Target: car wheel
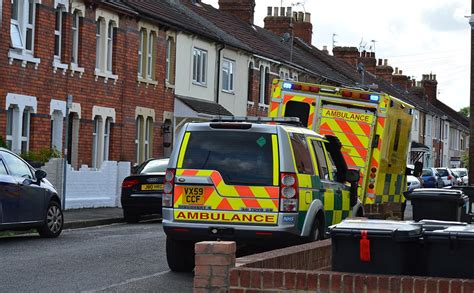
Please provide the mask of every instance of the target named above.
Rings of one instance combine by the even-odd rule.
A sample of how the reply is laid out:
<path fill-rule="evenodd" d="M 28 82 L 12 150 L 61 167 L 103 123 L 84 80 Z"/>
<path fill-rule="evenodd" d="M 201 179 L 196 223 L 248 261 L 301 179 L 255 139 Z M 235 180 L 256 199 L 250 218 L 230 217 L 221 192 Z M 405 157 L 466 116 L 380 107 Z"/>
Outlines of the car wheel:
<path fill-rule="evenodd" d="M 50 238 L 54 238 L 59 236 L 62 231 L 64 222 L 63 215 L 60 205 L 56 201 L 51 201 L 48 206 L 45 218 L 44 223 L 39 229 L 38 227 L 38 232 L 41 237 Z"/>
<path fill-rule="evenodd" d="M 140 216 L 137 214 L 129 211 L 125 209 L 123 209 L 123 214 L 124 220 L 128 223 L 138 223 L 140 219 Z"/>
<path fill-rule="evenodd" d="M 175 272 L 190 272 L 194 270 L 195 262 L 194 243 L 189 241 L 183 241 L 175 240 L 167 236 L 166 243 L 166 253 L 168 265 L 171 270 Z"/>
<path fill-rule="evenodd" d="M 323 232 L 324 234 L 322 227 L 321 222 L 318 218 L 318 216 L 316 216 L 315 220 L 314 220 L 310 234 L 308 240 L 310 242 L 318 241 L 323 239 L 324 237 Z"/>

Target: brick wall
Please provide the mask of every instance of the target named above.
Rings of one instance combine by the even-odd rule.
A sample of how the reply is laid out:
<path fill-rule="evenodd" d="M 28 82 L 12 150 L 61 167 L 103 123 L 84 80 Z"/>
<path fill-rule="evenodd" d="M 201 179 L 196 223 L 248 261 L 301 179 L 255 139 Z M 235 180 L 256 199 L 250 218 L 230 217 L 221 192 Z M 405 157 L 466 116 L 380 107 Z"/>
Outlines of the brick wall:
<path fill-rule="evenodd" d="M 85 68 L 82 77 L 77 73 L 60 69 L 54 72 L 53 67 L 54 30 L 55 18 L 52 0 L 43 0 L 37 7 L 35 33 L 35 57 L 42 59 L 36 70 L 30 62 L 23 68 L 21 61 L 15 60 L 10 65 L 7 57 L 10 44 L 10 9 L 11 5 L 9 0 L 1 0 L 3 4 L 2 24 L 0 28 L 0 97 L 0 135 L 6 137 L 5 98 L 8 92 L 37 97 L 38 111 L 32 116 L 30 130 L 30 151 L 50 147 L 51 143 L 50 99 L 65 100 L 68 94 L 72 94 L 75 102 L 81 105 L 81 116 L 79 132 L 78 165 L 86 164 L 90 165 L 92 160 L 92 132 L 93 128 L 92 107 L 97 106 L 114 108 L 116 112 L 116 120 L 111 129 L 109 159 L 135 161 L 135 106 L 151 108 L 155 110 L 155 123 L 152 147 L 152 157 L 159 157 L 163 155 L 161 127 L 163 120 L 163 111 L 173 112 L 173 90 L 165 86 L 165 28 L 161 26 L 156 45 L 155 67 L 158 86 L 137 83 L 138 53 L 138 21 L 136 17 L 128 15 L 126 11 L 113 11 L 121 17 L 114 41 L 113 60 L 113 73 L 119 76 L 115 84 L 113 80 L 106 81 L 102 76 L 97 78 L 94 74 L 96 54 L 96 40 L 95 5 L 86 6 L 85 16 L 80 19 L 79 66 Z M 63 13 L 64 25 L 62 40 L 62 63 L 69 64 L 72 40 L 71 33 L 72 13 Z"/>
<path fill-rule="evenodd" d="M 410 276 L 402 276 L 359 274 L 355 274 L 330 271 L 331 255 L 331 243 L 329 239 L 324 241 L 316 242 L 248 256 L 236 259 L 235 268 L 231 261 L 235 256 L 235 245 L 231 242 L 204 242 L 196 244 L 196 264 L 194 288 L 194 292 L 290 292 L 299 291 L 322 292 L 443 292 L 455 292 L 470 293 L 474 292 L 474 280 L 437 278 Z M 222 280 L 222 275 L 215 275 L 213 262 L 220 271 L 229 271 L 228 280 Z M 211 285 L 219 283 L 220 287 Z M 217 261 L 217 257 L 222 261 Z"/>

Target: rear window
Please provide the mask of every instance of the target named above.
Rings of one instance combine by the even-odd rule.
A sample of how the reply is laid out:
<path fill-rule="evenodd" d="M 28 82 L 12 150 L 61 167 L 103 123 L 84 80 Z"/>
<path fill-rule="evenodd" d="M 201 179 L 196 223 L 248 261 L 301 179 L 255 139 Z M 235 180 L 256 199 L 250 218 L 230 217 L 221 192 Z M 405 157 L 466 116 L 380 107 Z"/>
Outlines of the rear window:
<path fill-rule="evenodd" d="M 432 170 L 428 169 L 423 169 L 422 174 L 422 176 L 432 176 L 433 174 L 432 175 Z"/>
<path fill-rule="evenodd" d="M 141 174 L 154 173 L 165 172 L 167 168 L 168 162 L 168 160 L 151 160 L 153 161 L 149 161 L 142 169 L 139 173 Z"/>
<path fill-rule="evenodd" d="M 234 131 L 200 131 L 191 133 L 185 153 L 182 168 L 187 169 L 218 170 L 226 184 L 237 185 L 273 185 L 273 157 L 272 138 L 271 134 L 265 133 L 242 132 Z"/>
<path fill-rule="evenodd" d="M 447 176 L 449 175 L 447 170 L 445 169 L 437 169 L 438 172 L 440 176 Z"/>

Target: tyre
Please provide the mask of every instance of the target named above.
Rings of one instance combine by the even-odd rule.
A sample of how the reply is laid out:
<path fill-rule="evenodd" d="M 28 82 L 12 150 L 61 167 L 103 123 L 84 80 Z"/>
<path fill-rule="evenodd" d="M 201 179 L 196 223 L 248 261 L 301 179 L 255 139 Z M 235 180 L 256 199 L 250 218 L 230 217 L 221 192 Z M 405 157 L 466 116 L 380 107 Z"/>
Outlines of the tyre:
<path fill-rule="evenodd" d="M 61 233 L 63 228 L 64 220 L 62 211 L 60 205 L 56 201 L 51 201 L 48 206 L 45 217 L 44 223 L 39 229 L 38 227 L 38 232 L 41 237 L 49 238 L 53 238 L 58 237 Z"/>
<path fill-rule="evenodd" d="M 128 211 L 130 210 L 124 209 L 123 210 L 123 215 L 125 222 L 130 223 L 138 223 L 140 219 L 140 216 L 138 214 Z"/>
<path fill-rule="evenodd" d="M 168 265 L 171 270 L 175 272 L 192 272 L 195 266 L 195 262 L 194 243 L 187 241 L 180 241 L 167 237 L 166 242 L 166 253 Z"/>
<path fill-rule="evenodd" d="M 315 220 L 314 220 L 310 234 L 308 240 L 310 242 L 318 241 L 323 239 L 324 237 L 324 232 L 322 228 L 321 221 L 320 221 L 318 216 L 316 216 Z"/>

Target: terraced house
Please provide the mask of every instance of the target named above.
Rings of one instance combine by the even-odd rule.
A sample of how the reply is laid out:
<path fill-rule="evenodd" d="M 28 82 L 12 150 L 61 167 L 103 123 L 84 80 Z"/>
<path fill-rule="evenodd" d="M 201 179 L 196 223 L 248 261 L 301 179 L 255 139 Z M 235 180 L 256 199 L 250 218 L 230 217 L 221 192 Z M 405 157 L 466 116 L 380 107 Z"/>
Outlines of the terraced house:
<path fill-rule="evenodd" d="M 126 1 L 63 0 L 0 0 L 2 4 L 0 28 L 0 133 L 11 149 L 18 153 L 45 148 L 67 149 L 68 161 L 76 168 L 85 164 L 97 169 L 105 159 L 141 162 L 148 158 L 169 155 L 173 145 L 173 137 L 186 121 L 207 119 L 214 115 L 267 115 L 272 79 L 277 78 L 347 86 L 371 86 L 415 105 L 417 109 L 414 114 L 412 160 L 423 159 L 427 165 L 457 166 L 462 152 L 467 148 L 468 121 L 436 99 L 435 76 L 424 76 L 419 85 L 384 62 L 377 62 L 373 52 L 359 52 L 354 48 L 335 48 L 332 55 L 311 45 L 313 34 L 310 14 L 297 11 L 292 7 L 269 7 L 264 29 L 254 24 L 255 0 L 219 0 L 219 10 L 198 0 Z M 69 94 L 73 97 L 69 118 L 63 123 L 66 114 L 66 98 Z M 366 69 L 364 82 L 355 67 L 361 61 Z M 68 141 L 65 141 L 65 127 L 68 131 Z"/>

